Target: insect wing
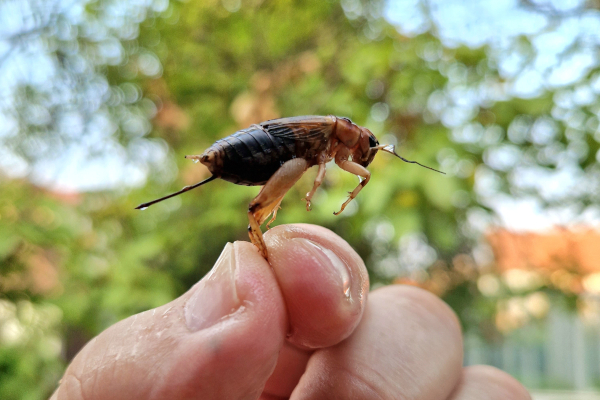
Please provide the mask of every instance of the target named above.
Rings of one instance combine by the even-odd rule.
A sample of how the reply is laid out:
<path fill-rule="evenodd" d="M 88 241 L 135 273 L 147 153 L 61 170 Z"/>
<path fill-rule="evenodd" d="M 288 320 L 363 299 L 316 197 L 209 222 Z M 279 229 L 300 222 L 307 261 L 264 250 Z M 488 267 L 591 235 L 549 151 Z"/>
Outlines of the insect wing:
<path fill-rule="evenodd" d="M 277 119 L 264 122 L 259 125 L 270 134 L 277 137 L 305 141 L 324 141 L 328 139 L 333 129 L 335 121 L 332 117 L 314 116 L 305 116 L 301 117 L 296 117 Z"/>

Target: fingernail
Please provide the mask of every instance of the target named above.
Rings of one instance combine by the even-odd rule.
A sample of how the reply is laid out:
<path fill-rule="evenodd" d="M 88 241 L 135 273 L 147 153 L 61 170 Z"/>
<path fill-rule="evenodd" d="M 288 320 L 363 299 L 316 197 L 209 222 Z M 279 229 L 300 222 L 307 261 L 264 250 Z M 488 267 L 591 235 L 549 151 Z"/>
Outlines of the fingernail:
<path fill-rule="evenodd" d="M 335 275 L 335 277 L 339 284 L 341 290 L 341 294 L 346 298 L 350 300 L 351 298 L 351 287 L 350 289 L 351 279 L 350 270 L 344 261 L 337 256 L 335 252 L 322 246 L 316 242 L 305 238 L 293 238 L 293 240 L 297 242 L 306 249 L 314 256 L 320 260 L 321 264 Z"/>
<path fill-rule="evenodd" d="M 194 293 L 187 301 L 184 308 L 186 323 L 189 329 L 193 331 L 197 331 L 212 326 L 238 309 L 240 305 L 240 301 L 237 295 L 235 280 L 235 260 L 233 244 L 227 243 L 225 247 L 213 268 L 193 289 Z"/>

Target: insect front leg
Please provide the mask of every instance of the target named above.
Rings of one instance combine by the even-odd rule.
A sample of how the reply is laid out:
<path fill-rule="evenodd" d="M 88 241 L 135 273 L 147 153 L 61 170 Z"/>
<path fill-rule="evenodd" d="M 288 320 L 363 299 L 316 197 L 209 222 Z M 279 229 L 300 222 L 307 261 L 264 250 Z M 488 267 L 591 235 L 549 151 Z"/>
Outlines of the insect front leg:
<path fill-rule="evenodd" d="M 334 215 L 339 215 L 345 208 L 358 194 L 362 189 L 367 184 L 370 179 L 370 172 L 365 168 L 359 164 L 346 160 L 338 160 L 336 157 L 336 164 L 341 168 L 346 171 L 364 178 L 354 190 L 350 193 L 348 198 L 342 205 L 340 211 L 334 213 Z"/>
<path fill-rule="evenodd" d="M 313 189 L 309 192 L 308 192 L 304 200 L 306 200 L 307 204 L 306 205 L 306 210 L 310 212 L 311 206 L 311 200 L 316 191 L 321 184 L 325 175 L 326 170 L 326 166 L 324 162 L 323 162 L 319 164 L 319 166 L 317 176 L 314 182 Z"/>
<path fill-rule="evenodd" d="M 308 165 L 306 159 L 297 158 L 285 162 L 271 177 L 263 187 L 257 196 L 249 205 L 248 219 L 250 224 L 248 228 L 250 240 L 255 244 L 263 256 L 267 258 L 267 250 L 265 245 L 260 227 L 269 216 L 276 211 L 282 199 L 287 192 L 297 181 L 307 169 Z"/>

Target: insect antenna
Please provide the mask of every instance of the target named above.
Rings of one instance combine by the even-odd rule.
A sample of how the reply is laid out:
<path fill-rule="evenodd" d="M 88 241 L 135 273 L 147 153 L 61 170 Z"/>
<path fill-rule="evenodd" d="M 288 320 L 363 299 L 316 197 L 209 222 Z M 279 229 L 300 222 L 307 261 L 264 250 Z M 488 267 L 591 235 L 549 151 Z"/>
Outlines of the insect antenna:
<path fill-rule="evenodd" d="M 395 146 L 393 145 L 381 145 L 383 146 L 379 146 L 379 149 L 394 155 L 399 158 L 404 162 L 416 164 L 423 167 L 442 174 L 445 174 L 445 172 L 440 171 L 422 164 L 416 161 L 414 161 L 408 160 L 402 157 L 395 152 Z"/>
<path fill-rule="evenodd" d="M 150 206 L 157 203 L 170 198 L 178 195 L 195 188 L 205 184 L 217 178 L 216 176 L 212 176 L 207 179 L 196 184 L 184 187 L 183 189 L 179 191 L 163 197 L 146 203 L 141 204 L 134 209 L 144 210 Z"/>

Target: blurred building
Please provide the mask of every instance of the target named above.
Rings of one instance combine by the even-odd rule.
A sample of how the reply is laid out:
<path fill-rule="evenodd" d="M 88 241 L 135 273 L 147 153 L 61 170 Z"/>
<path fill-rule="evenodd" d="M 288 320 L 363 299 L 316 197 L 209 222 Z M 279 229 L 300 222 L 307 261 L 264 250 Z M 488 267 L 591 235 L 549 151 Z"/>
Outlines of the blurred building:
<path fill-rule="evenodd" d="M 557 229 L 542 233 L 518 233 L 500 229 L 491 232 L 486 236 L 495 258 L 494 268 L 496 276 L 505 286 L 510 295 L 497 303 L 505 302 L 506 308 L 499 307 L 496 316 L 496 325 L 504 334 L 503 340 L 490 343 L 475 335 L 467 334 L 465 341 L 465 364 L 492 364 L 514 375 L 530 388 L 571 389 L 581 391 L 600 389 L 600 232 L 589 228 L 574 229 Z M 543 293 L 549 301 L 542 318 L 536 319 L 528 316 L 528 299 L 534 293 Z M 482 295 L 487 290 L 484 285 Z"/>

